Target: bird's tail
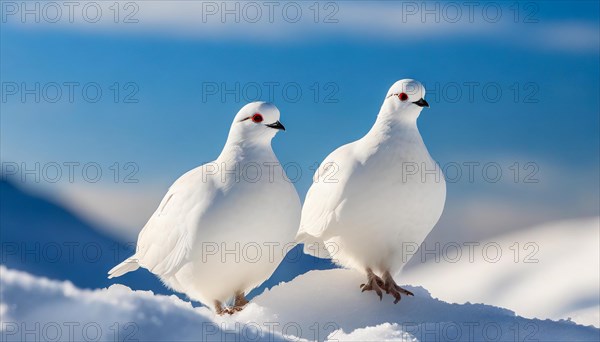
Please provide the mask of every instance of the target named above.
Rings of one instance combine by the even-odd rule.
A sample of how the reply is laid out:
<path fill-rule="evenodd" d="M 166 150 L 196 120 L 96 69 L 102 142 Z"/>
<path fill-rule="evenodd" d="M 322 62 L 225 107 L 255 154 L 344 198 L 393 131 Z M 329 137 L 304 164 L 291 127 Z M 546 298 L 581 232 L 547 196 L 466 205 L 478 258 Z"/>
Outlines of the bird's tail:
<path fill-rule="evenodd" d="M 121 276 L 129 272 L 137 270 L 140 266 L 138 263 L 137 259 L 134 255 L 119 264 L 111 269 L 108 273 L 108 278 L 110 279 L 112 278 Z"/>

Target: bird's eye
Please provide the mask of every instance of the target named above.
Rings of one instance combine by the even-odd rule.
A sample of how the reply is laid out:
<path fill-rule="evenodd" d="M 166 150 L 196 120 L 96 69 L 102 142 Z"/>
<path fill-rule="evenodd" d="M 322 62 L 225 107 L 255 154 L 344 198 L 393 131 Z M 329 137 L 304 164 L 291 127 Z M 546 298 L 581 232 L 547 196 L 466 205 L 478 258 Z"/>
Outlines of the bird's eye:
<path fill-rule="evenodd" d="M 252 121 L 256 123 L 259 123 L 263 121 L 263 118 L 261 114 L 260 114 L 257 113 L 252 116 Z"/>
<path fill-rule="evenodd" d="M 400 93 L 398 96 L 401 101 L 406 101 L 408 99 L 408 95 L 405 93 Z"/>

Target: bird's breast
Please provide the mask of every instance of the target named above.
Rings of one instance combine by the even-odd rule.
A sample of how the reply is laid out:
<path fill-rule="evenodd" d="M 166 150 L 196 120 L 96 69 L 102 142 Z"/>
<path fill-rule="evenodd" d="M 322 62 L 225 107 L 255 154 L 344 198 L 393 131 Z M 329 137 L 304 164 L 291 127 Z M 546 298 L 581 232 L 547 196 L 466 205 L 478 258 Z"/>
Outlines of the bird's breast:
<path fill-rule="evenodd" d="M 417 142 L 411 144 L 389 145 L 382 145 L 358 166 L 348 182 L 345 196 L 346 200 L 341 218 L 350 222 L 362 222 L 369 225 L 388 225 L 394 227 L 409 223 L 415 226 L 420 226 L 432 228 L 439 218 L 445 202 L 446 188 L 444 176 L 440 167 L 430 156 L 424 144 Z"/>

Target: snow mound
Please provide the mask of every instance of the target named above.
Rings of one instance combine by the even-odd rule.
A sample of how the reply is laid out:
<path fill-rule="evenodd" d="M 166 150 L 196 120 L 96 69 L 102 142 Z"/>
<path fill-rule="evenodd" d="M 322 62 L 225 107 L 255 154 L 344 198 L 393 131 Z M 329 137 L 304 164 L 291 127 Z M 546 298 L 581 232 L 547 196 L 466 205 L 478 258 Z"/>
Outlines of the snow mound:
<path fill-rule="evenodd" d="M 338 269 L 323 271 L 313 271 L 296 278 L 291 282 L 277 286 L 254 298 L 253 303 L 238 315 L 238 319 L 258 319 L 277 320 L 281 322 L 293 322 L 301 328 L 302 338 L 314 340 L 330 339 L 342 340 L 345 335 L 340 332 L 363 333 L 355 329 L 378 326 L 383 323 L 396 323 L 402 331 L 422 341 L 479 341 L 483 340 L 506 341 L 537 339 L 541 341 L 598 341 L 600 336 L 600 330 L 592 327 L 583 327 L 569 321 L 559 321 L 528 319 L 515 315 L 513 311 L 482 304 L 450 304 L 434 298 L 422 287 L 405 287 L 416 295 L 412 297 L 404 297 L 396 306 L 390 296 L 385 296 L 381 302 L 374 293 L 361 293 L 359 287 L 364 281 L 362 274 L 349 270 Z"/>
<path fill-rule="evenodd" d="M 221 340 L 242 341 L 314 340 L 323 341 L 477 341 L 481 340 L 504 341 L 526 340 L 555 341 L 597 341 L 600 337 L 600 330 L 575 324 L 569 321 L 534 320 L 516 316 L 512 311 L 481 304 L 451 304 L 432 298 L 424 288 L 408 288 L 415 293 L 415 297 L 404 298 L 395 306 L 390 296 L 381 301 L 372 293 L 361 293 L 359 287 L 363 277 L 354 271 L 342 270 L 313 271 L 298 277 L 291 282 L 281 284 L 257 296 L 245 310 L 232 316 L 216 317 L 206 308 L 193 306 L 175 296 L 156 295 L 149 291 L 134 291 L 122 285 L 114 285 L 106 289 L 80 290 L 70 283 L 50 280 L 0 266 L 1 314 L 1 341 L 50 340 L 139 341 L 217 341 Z"/>
<path fill-rule="evenodd" d="M 428 250 L 442 250 L 439 260 L 429 260 L 424 264 L 405 271 L 400 278 L 400 282 L 421 284 L 442 300 L 463 303 L 469 301 L 481 302 L 511 309 L 520 315 L 531 318 L 571 319 L 580 324 L 600 326 L 600 217 L 581 219 L 549 223 L 479 242 L 470 248 L 465 244 L 426 245 Z M 412 258 L 423 258 L 423 249 Z"/>
<path fill-rule="evenodd" d="M 175 296 L 156 295 L 149 291 L 134 291 L 122 285 L 114 285 L 108 288 L 93 290 L 82 290 L 75 287 L 69 282 L 56 281 L 35 277 L 24 272 L 12 270 L 0 265 L 0 286 L 1 296 L 0 307 L 4 307 L 0 327 L 0 341 L 182 341 L 221 341 L 225 336 L 234 337 L 236 341 L 255 341 L 259 340 L 280 341 L 284 339 L 280 336 L 259 331 L 253 331 L 251 326 L 242 334 L 215 323 L 213 314 L 206 308 L 193 308 L 191 303 L 183 301 Z"/>

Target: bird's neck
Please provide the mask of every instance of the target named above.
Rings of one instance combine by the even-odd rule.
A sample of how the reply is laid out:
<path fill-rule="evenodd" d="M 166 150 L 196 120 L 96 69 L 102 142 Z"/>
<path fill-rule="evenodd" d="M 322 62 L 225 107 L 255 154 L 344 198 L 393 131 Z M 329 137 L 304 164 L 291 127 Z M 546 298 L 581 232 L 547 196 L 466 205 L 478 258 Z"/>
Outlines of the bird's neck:
<path fill-rule="evenodd" d="M 420 134 L 417 125 L 417 121 L 418 113 L 399 113 L 384 107 L 380 111 L 374 124 L 371 129 L 364 138 L 371 139 L 380 141 L 385 140 L 391 140 L 420 139 Z"/>
<path fill-rule="evenodd" d="M 218 159 L 225 162 L 234 161 L 238 162 L 243 161 L 268 160 L 270 155 L 274 155 L 270 141 L 242 139 L 228 139 Z"/>

